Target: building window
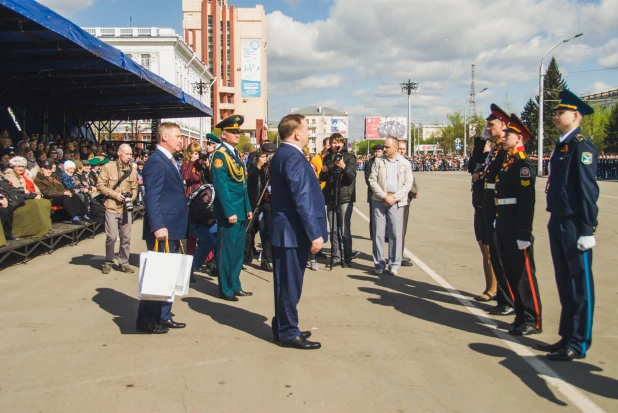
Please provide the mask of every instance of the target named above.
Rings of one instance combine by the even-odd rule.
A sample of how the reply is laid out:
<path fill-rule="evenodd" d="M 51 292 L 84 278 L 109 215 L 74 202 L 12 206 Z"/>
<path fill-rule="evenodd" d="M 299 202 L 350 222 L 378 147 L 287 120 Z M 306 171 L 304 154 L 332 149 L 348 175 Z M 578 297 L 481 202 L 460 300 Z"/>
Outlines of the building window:
<path fill-rule="evenodd" d="M 150 63 L 151 55 L 149 54 L 142 54 L 141 57 L 141 65 L 145 68 L 149 70 L 150 70 Z"/>
<path fill-rule="evenodd" d="M 193 14 L 187 14 L 187 19 L 188 21 L 192 21 L 193 19 Z"/>

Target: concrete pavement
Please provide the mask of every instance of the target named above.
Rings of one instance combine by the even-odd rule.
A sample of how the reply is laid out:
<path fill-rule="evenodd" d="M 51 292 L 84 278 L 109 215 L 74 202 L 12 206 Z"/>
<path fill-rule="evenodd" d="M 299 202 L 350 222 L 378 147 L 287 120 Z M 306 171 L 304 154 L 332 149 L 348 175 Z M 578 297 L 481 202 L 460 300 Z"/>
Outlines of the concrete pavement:
<path fill-rule="evenodd" d="M 616 240 L 618 232 L 618 185 L 602 181 L 599 223 L 593 266 L 597 295 L 592 347 L 586 359 L 564 364 L 550 362 L 530 347 L 538 341 L 556 341 L 559 306 L 546 231 L 548 216 L 544 211 L 543 180 L 539 180 L 535 225 L 537 273 L 544 313 L 544 334 L 515 342 L 495 328 L 481 310 L 488 306 L 467 301 L 484 289 L 480 256 L 473 232 L 468 177 L 467 173 L 416 173 L 421 190 L 420 198 L 413 202 L 406 245 L 415 258 L 415 267 L 402 269 L 397 277 L 373 275 L 367 222 L 361 216 L 368 213 L 363 180 L 358 179 L 358 211 L 353 218 L 354 248 L 362 253 L 352 269 L 307 271 L 300 309 L 301 328 L 313 331 L 313 339 L 323 342 L 319 351 L 284 350 L 271 342 L 270 320 L 273 314 L 272 276 L 255 265 L 241 275 L 243 288 L 256 294 L 233 304 L 218 299 L 216 280 L 203 275 L 188 297 L 177 299 L 173 309 L 176 320 L 189 323 L 186 329 L 159 336 L 135 335 L 133 327 L 137 304 L 137 274 L 100 274 L 105 235 L 4 270 L 0 274 L 0 313 L 3 317 L 0 351 L 0 412 L 310 412 L 522 412 L 618 411 L 618 370 L 612 350 L 618 347 L 617 320 Z M 139 220 L 133 228 L 132 263 L 137 264 L 139 252 L 145 250 Z"/>

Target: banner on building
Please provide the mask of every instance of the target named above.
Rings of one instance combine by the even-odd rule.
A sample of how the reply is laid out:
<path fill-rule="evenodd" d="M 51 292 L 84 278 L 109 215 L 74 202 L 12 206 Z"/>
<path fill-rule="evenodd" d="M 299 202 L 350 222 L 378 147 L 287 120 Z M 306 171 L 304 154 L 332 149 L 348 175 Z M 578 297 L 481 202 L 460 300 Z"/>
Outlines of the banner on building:
<path fill-rule="evenodd" d="M 367 140 L 376 139 L 383 140 L 391 136 L 401 140 L 406 139 L 406 125 L 407 119 L 404 117 L 383 117 L 377 118 L 366 118 L 365 131 L 365 135 Z"/>
<path fill-rule="evenodd" d="M 377 117 L 365 118 L 365 138 L 368 140 L 376 140 L 380 139 L 378 131 L 379 123 L 380 125 L 381 118 Z"/>
<path fill-rule="evenodd" d="M 347 122 L 347 118 L 341 117 L 332 117 L 331 120 L 331 133 L 339 133 L 343 135 L 347 134 L 348 127 Z"/>
<path fill-rule="evenodd" d="M 241 42 L 241 89 L 242 97 L 261 97 L 261 43 L 259 39 L 243 39 Z"/>

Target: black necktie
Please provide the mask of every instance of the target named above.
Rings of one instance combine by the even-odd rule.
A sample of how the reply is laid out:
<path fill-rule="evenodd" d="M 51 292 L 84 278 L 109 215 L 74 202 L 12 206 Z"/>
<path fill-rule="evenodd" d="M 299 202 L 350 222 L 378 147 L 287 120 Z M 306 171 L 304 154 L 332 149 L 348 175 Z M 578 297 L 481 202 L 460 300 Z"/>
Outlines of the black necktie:
<path fill-rule="evenodd" d="M 234 152 L 237 158 L 240 160 L 240 156 L 239 152 L 235 149 L 234 148 Z"/>

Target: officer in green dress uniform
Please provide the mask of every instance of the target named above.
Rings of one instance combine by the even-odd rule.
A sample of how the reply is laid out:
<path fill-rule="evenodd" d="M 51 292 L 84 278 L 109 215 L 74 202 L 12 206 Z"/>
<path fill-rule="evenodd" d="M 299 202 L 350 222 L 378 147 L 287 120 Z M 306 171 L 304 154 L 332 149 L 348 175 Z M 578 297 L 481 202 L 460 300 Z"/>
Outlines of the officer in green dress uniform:
<path fill-rule="evenodd" d="M 212 181 L 215 191 L 214 210 L 218 225 L 218 234 L 216 250 L 216 257 L 219 270 L 219 289 L 220 297 L 228 301 L 238 301 L 238 296 L 251 296 L 252 292 L 246 292 L 242 290 L 239 277 L 242 266 L 245 243 L 245 232 L 246 222 L 252 218 L 252 214 L 247 191 L 247 172 L 238 152 L 235 148 L 239 141 L 240 132 L 239 127 L 244 123 L 244 117 L 237 115 L 233 115 L 220 122 L 216 127 L 221 129 L 221 137 L 222 143 L 213 154 L 211 167 Z"/>

